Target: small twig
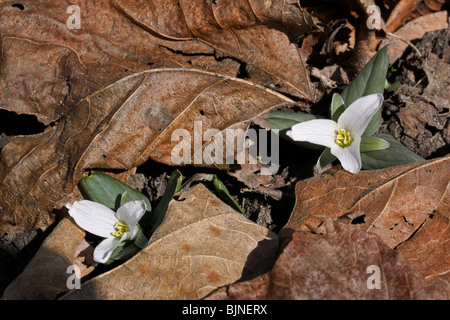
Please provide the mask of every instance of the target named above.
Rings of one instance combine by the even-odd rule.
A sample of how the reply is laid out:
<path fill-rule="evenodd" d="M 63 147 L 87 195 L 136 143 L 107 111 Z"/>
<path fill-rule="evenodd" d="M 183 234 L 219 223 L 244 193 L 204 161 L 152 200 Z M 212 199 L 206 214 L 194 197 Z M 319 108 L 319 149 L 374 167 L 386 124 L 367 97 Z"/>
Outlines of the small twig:
<path fill-rule="evenodd" d="M 204 181 L 212 181 L 213 179 L 213 174 L 199 173 L 197 173 L 195 174 L 185 182 L 183 184 L 179 192 L 183 192 L 190 188 L 190 187 L 193 182 Z"/>
<path fill-rule="evenodd" d="M 422 56 L 420 52 L 415 45 L 414 45 L 409 41 L 398 36 L 386 30 L 383 31 L 388 35 L 393 37 L 403 42 L 404 42 L 413 48 L 421 59 Z"/>
<path fill-rule="evenodd" d="M 423 76 L 413 87 L 414 88 L 418 86 L 426 77 L 427 76 Z"/>

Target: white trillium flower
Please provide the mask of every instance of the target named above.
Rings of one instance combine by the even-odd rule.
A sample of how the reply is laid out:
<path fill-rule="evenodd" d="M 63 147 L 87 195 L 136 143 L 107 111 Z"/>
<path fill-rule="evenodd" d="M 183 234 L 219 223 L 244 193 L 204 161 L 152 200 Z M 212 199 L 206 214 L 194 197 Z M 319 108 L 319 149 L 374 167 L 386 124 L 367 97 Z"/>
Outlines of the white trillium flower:
<path fill-rule="evenodd" d="M 94 250 L 94 260 L 100 263 L 104 263 L 108 261 L 114 249 L 118 247 L 121 242 L 128 240 L 134 240 L 140 231 L 139 221 L 146 211 L 146 206 L 145 202 L 141 200 L 128 202 L 123 205 L 115 212 L 104 205 L 99 203 L 87 200 L 75 201 L 73 205 L 67 203 L 66 207 L 69 209 L 69 213 L 80 227 L 95 235 L 105 238 Z"/>
<path fill-rule="evenodd" d="M 302 122 L 295 125 L 286 134 L 295 141 L 304 141 L 324 146 L 330 148 L 331 153 L 338 158 L 343 168 L 352 173 L 356 173 L 360 171 L 362 165 L 360 151 L 361 137 L 370 121 L 382 104 L 383 100 L 383 95 L 379 94 L 372 94 L 360 98 L 353 102 L 340 116 L 337 122 L 327 119 L 318 119 Z"/>

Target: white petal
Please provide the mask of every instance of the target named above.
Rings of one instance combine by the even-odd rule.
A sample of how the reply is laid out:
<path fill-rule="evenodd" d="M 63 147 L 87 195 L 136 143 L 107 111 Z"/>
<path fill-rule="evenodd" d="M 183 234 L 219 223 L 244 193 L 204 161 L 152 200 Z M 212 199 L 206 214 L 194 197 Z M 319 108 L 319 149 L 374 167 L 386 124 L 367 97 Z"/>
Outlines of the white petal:
<path fill-rule="evenodd" d="M 341 115 L 338 120 L 338 127 L 346 130 L 350 132 L 353 139 L 357 136 L 361 136 L 372 118 L 377 111 L 381 107 L 383 100 L 383 95 L 377 93 L 362 97 L 353 102 Z"/>
<path fill-rule="evenodd" d="M 73 217 L 75 221 L 80 227 L 93 234 L 106 238 L 111 236 L 111 234 L 114 230 L 114 226 L 118 221 L 114 211 L 99 203 L 87 200 L 80 201 L 75 201 L 73 205 L 69 204 L 65 206 L 69 209 L 69 214 Z"/>
<path fill-rule="evenodd" d="M 337 123 L 331 120 L 325 119 L 316 119 L 299 123 L 293 126 L 292 126 L 291 130 L 286 133 L 290 138 L 296 141 L 305 141 L 316 144 L 331 148 L 335 143 L 336 134 L 337 128 Z"/>
<path fill-rule="evenodd" d="M 95 248 L 94 253 L 94 259 L 96 262 L 103 263 L 107 262 L 111 255 L 114 249 L 120 244 L 121 240 L 121 239 L 116 237 L 112 237 L 104 240 Z"/>
<path fill-rule="evenodd" d="M 352 144 L 351 146 L 344 148 L 339 147 L 341 146 L 336 145 L 331 148 L 331 153 L 338 158 L 343 168 L 348 171 L 352 173 L 357 173 L 361 170 L 362 162 L 361 164 L 360 147 L 360 138 L 358 137 Z"/>
<path fill-rule="evenodd" d="M 146 203 L 142 200 L 138 200 L 134 201 L 130 201 L 126 203 L 117 210 L 117 216 L 120 221 L 126 222 L 130 229 L 135 227 L 138 222 L 144 214 L 146 210 Z"/>

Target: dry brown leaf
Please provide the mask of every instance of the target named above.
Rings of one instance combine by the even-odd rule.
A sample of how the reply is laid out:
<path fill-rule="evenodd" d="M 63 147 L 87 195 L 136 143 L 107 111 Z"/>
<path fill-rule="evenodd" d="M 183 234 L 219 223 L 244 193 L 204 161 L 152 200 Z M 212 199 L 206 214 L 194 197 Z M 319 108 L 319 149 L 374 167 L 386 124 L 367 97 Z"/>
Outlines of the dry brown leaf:
<path fill-rule="evenodd" d="M 241 282 L 221 288 L 209 295 L 206 299 L 228 299 L 235 300 L 258 299 L 348 299 L 352 300 L 377 299 L 389 300 L 422 299 L 448 299 L 450 295 L 450 286 L 443 280 L 426 280 L 416 271 L 397 253 L 384 244 L 382 240 L 376 235 L 362 231 L 358 227 L 341 223 L 327 219 L 321 227 L 314 233 L 303 231 L 293 231 L 291 239 L 281 253 L 271 271 L 250 281 Z M 379 267 L 379 288 L 374 287 L 376 283 L 374 270 Z"/>
<path fill-rule="evenodd" d="M 141 1 L 106 1 L 99 3 L 83 0 L 69 2 L 48 0 L 39 2 L 23 1 L 20 7 L 5 2 L 0 5 L 2 54 L 0 85 L 0 108 L 20 113 L 32 114 L 49 127 L 39 135 L 13 138 L 2 150 L 0 162 L 0 232 L 47 227 L 54 217 L 48 213 L 54 204 L 71 192 L 85 170 L 92 168 L 113 169 L 128 169 L 143 163 L 149 157 L 157 161 L 171 164 L 170 152 L 173 145 L 170 134 L 177 128 L 188 129 L 192 136 L 194 120 L 202 120 L 203 132 L 210 128 L 219 129 L 243 127 L 262 113 L 293 101 L 253 83 L 259 83 L 313 101 L 312 93 L 304 62 L 305 56 L 294 42 L 306 32 L 316 28 L 308 14 L 296 4 L 275 1 L 268 7 L 261 1 L 215 3 L 182 2 L 154 1 L 152 7 Z M 71 30 L 66 26 L 68 5 L 79 5 L 82 15 L 82 28 Z M 241 67 L 246 68 L 252 83 L 233 78 Z M 185 67 L 194 67 L 219 73 L 189 69 Z"/>
<path fill-rule="evenodd" d="M 74 223 L 67 219 L 63 219 L 45 240 L 34 257 L 28 264 L 22 273 L 8 286 L 1 299 L 8 300 L 49 299 L 55 299 L 57 295 L 67 291 L 67 280 L 70 275 L 67 271 L 67 268 L 72 265 L 75 257 L 75 250 L 85 237 L 84 231 L 78 228 Z"/>
<path fill-rule="evenodd" d="M 248 0 L 244 1 L 240 0 L 196 1 L 169 1 L 163 0 L 153 1 L 151 10 L 148 9 L 148 2 L 144 0 L 114 0 L 127 16 L 146 28 L 164 37 L 177 40 L 198 40 L 218 50 L 226 55 L 234 57 L 249 63 L 247 70 L 254 82 L 275 86 L 279 86 L 281 91 L 310 100 L 314 99 L 304 60 L 299 52 L 298 48 L 294 43 L 301 36 L 310 32 L 316 28 L 309 15 L 294 2 L 289 2 L 277 0 L 273 1 L 269 5 L 263 1 Z"/>
<path fill-rule="evenodd" d="M 84 283 L 80 290 L 74 290 L 67 294 L 63 299 L 199 299 L 218 287 L 235 281 L 241 278 L 254 277 L 270 270 L 278 245 L 277 236 L 267 229 L 257 225 L 244 217 L 225 204 L 200 184 L 180 195 L 179 199 L 171 202 L 165 219 L 150 240 L 149 244 L 145 249 L 123 264 Z"/>
<path fill-rule="evenodd" d="M 356 176 L 343 170 L 327 172 L 319 176 L 299 182 L 296 186 L 296 204 L 289 221 L 280 235 L 288 234 L 290 230 L 307 229 L 321 224 L 324 219 L 329 218 L 358 224 L 362 229 L 378 235 L 390 247 L 402 252 L 408 252 L 408 261 L 419 269 L 424 276 L 435 277 L 439 276 L 444 279 L 449 280 L 448 268 L 450 264 L 450 257 L 446 254 L 450 249 L 449 217 L 450 213 L 449 204 L 450 157 L 443 158 L 380 170 L 360 172 Z M 408 243 L 414 240 L 414 247 Z M 427 232 L 433 230 L 432 235 Z"/>
<path fill-rule="evenodd" d="M 408 18 L 411 14 L 413 12 L 414 8 L 421 0 L 400 0 L 393 9 L 390 14 L 386 22 L 386 27 L 389 32 L 393 32 L 403 25 Z"/>
<path fill-rule="evenodd" d="M 308 14 L 294 4 L 287 4 L 283 1 L 274 1 L 270 7 L 266 7 L 263 1 L 235 1 L 231 3 L 187 1 L 152 1 L 152 6 L 146 1 L 90 1 L 86 0 L 68 1 L 24 1 L 19 8 L 9 1 L 0 5 L 0 31 L 2 47 L 2 58 L 0 84 L 0 108 L 16 112 L 35 115 L 42 123 L 49 124 L 56 121 L 66 114 L 83 98 L 127 76 L 150 68 L 173 67 L 192 67 L 233 76 L 239 74 L 240 59 L 254 82 L 266 85 L 272 84 L 295 95 L 313 100 L 305 65 L 296 45 L 292 43 L 285 32 L 289 32 L 291 37 L 297 36 L 316 28 Z M 67 22 L 70 16 L 66 11 L 71 4 L 80 7 L 81 29 L 68 29 Z"/>
<path fill-rule="evenodd" d="M 409 22 L 399 29 L 393 34 L 399 38 L 391 37 L 381 42 L 380 48 L 388 45 L 388 49 L 390 64 L 392 64 L 399 58 L 400 58 L 409 45 L 400 39 L 410 41 L 422 38 L 426 32 L 444 29 L 448 29 L 447 12 L 445 11 L 441 11 L 439 12 L 433 13 L 423 16 L 421 16 Z"/>
<path fill-rule="evenodd" d="M 280 94 L 250 82 L 214 73 L 192 69 L 181 69 L 171 68 L 146 71 L 127 77 L 89 96 L 78 104 L 68 115 L 39 135 L 14 137 L 3 149 L 0 158 L 0 232 L 46 227 L 52 222 L 52 215 L 48 212 L 57 201 L 72 191 L 85 170 L 99 168 L 124 170 L 141 165 L 149 158 L 162 163 L 172 164 L 172 149 L 181 143 L 181 137 L 176 136 L 177 141 L 172 141 L 172 133 L 179 128 L 189 134 L 192 153 L 191 163 L 195 165 L 194 152 L 202 152 L 194 148 L 195 120 L 201 124 L 202 135 L 208 129 L 217 129 L 222 132 L 226 129 L 240 128 L 265 112 L 294 102 Z M 221 147 L 217 138 L 211 142 L 203 142 L 203 150 L 209 145 Z M 201 165 L 206 165 L 209 154 L 205 153 Z M 224 168 L 228 168 L 225 157 L 222 162 Z M 227 152 L 223 149 L 224 158 Z M 184 136 L 183 141 L 188 142 Z"/>
<path fill-rule="evenodd" d="M 440 11 L 444 4 L 446 0 L 428 0 L 424 1 L 420 0 L 400 0 L 393 9 L 390 13 L 388 20 L 386 22 L 386 27 L 389 32 L 393 32 L 411 20 L 419 16 L 426 15 L 433 12 Z"/>

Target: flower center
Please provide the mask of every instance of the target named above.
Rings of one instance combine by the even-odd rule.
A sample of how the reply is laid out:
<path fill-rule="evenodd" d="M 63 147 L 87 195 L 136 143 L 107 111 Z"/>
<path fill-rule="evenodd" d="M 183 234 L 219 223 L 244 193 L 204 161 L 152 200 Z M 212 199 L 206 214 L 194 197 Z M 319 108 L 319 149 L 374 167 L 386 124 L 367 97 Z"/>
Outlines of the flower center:
<path fill-rule="evenodd" d="M 113 235 L 120 238 L 124 235 L 123 234 L 130 231 L 130 229 L 126 223 L 121 222 L 117 222 L 114 227 L 115 229 L 115 231 L 111 234 Z"/>
<path fill-rule="evenodd" d="M 353 141 L 349 132 L 344 129 L 338 129 L 338 130 L 335 141 L 340 147 L 345 148 L 351 146 L 351 145 Z"/>

